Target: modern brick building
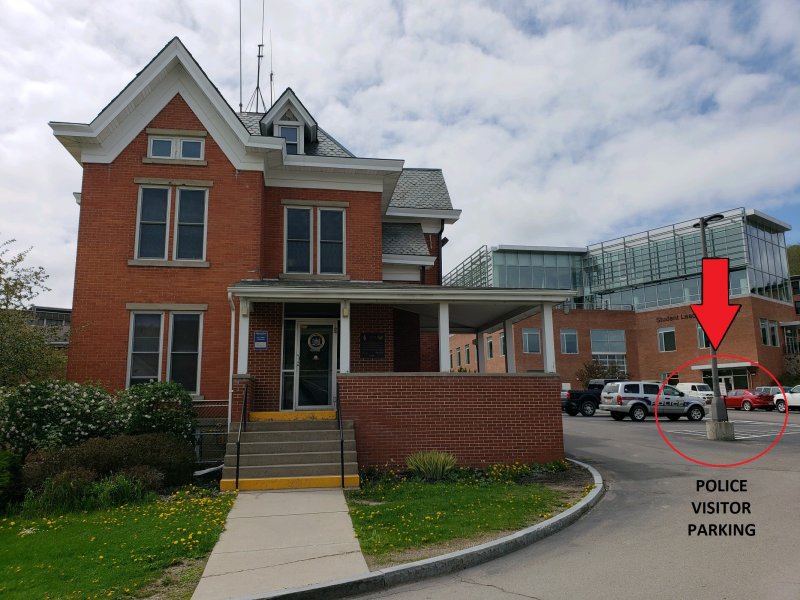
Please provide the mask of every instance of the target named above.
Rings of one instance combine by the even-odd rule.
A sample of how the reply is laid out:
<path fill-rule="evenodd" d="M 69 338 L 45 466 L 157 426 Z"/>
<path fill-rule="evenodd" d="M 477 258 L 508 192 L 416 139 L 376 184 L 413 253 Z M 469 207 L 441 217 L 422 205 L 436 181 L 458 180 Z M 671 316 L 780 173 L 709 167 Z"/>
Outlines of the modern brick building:
<path fill-rule="evenodd" d="M 201 415 L 208 416 L 219 406 L 234 430 L 250 421 L 239 487 L 256 488 L 337 485 L 339 469 L 333 408 L 339 407 L 347 428 L 347 482 L 357 482 L 356 467 L 400 463 L 414 450 L 437 449 L 453 452 L 462 463 L 474 465 L 512 461 L 549 461 L 563 456 L 554 353 L 547 374 L 450 374 L 449 332 L 475 331 L 513 322 L 534 311 L 544 315 L 543 344 L 552 346 L 552 307 L 574 296 L 572 290 L 465 288 L 441 286 L 442 234 L 457 218 L 441 170 L 406 168 L 401 160 L 356 157 L 321 127 L 290 88 L 264 113 L 236 113 L 176 37 L 88 124 L 51 122 L 54 133 L 83 169 L 68 376 L 74 380 L 99 380 L 112 390 L 152 380 L 176 380 L 194 395 Z M 234 464 L 228 456 L 222 486 L 234 487 Z"/>
<path fill-rule="evenodd" d="M 576 290 L 576 297 L 553 310 L 553 327 L 557 333 L 559 373 L 564 383 L 575 387 L 581 384 L 575 373 L 589 360 L 620 367 L 634 379 L 663 380 L 684 363 L 709 355 L 709 344 L 689 305 L 701 303 L 701 247 L 697 220 L 671 225 L 582 248 L 559 248 L 516 246 L 483 247 L 445 276 L 446 285 L 481 285 L 489 287 L 545 287 Z M 707 227 L 709 255 L 730 259 L 729 287 L 731 302 L 742 307 L 718 352 L 743 358 L 720 358 L 720 378 L 727 389 L 771 385 L 769 377 L 751 363 L 761 364 L 778 377 L 793 368 L 798 350 L 798 320 L 792 298 L 784 234 L 791 226 L 756 210 L 738 209 L 723 212 L 723 218 Z M 485 372 L 505 372 L 510 355 L 517 371 L 544 371 L 541 316 L 533 315 L 508 329 L 497 327 L 479 333 L 486 355 Z M 478 371 L 476 335 L 451 335 L 451 368 Z M 671 382 L 710 382 L 710 363 L 702 360 L 679 373 Z"/>

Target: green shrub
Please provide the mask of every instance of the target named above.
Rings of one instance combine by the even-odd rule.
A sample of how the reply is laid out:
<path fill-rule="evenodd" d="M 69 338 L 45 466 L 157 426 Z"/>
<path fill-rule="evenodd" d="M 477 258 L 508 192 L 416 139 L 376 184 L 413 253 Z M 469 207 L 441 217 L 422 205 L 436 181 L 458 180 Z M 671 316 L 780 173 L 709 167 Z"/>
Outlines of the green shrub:
<path fill-rule="evenodd" d="M 139 465 L 122 469 L 119 473 L 132 480 L 140 482 L 145 490 L 150 491 L 160 491 L 164 489 L 164 474 L 153 467 L 143 465 Z"/>
<path fill-rule="evenodd" d="M 428 481 L 437 481 L 443 479 L 446 474 L 455 467 L 456 461 L 455 457 L 451 454 L 441 451 L 421 451 L 407 457 L 406 462 L 410 472 L 415 476 Z"/>
<path fill-rule="evenodd" d="M 110 435 L 118 431 L 112 398 L 98 385 L 73 383 L 59 380 L 45 380 L 20 385 L 15 388 L 5 389 L 0 395 L 0 444 L 4 443 L 23 456 L 32 450 L 73 446 L 91 437 Z"/>
<path fill-rule="evenodd" d="M 97 472 L 80 467 L 75 467 L 65 470 L 44 483 L 39 494 L 29 489 L 22 506 L 22 513 L 28 516 L 43 515 L 76 511 L 84 511 L 115 507 L 123 504 L 139 502 L 149 497 L 151 492 L 147 491 L 141 481 L 119 474 L 113 475 L 97 480 Z"/>
<path fill-rule="evenodd" d="M 162 476 L 162 485 L 179 485 L 191 481 L 195 458 L 192 444 L 171 434 L 157 433 L 131 436 L 118 436 L 111 438 L 94 438 L 86 441 L 76 447 L 57 451 L 50 450 L 31 453 L 26 459 L 23 469 L 23 483 L 26 488 L 37 491 L 42 489 L 45 482 L 64 470 L 78 466 L 94 470 L 102 477 L 134 468 L 149 467 Z M 145 487 L 154 485 L 152 474 L 139 479 Z"/>
<path fill-rule="evenodd" d="M 147 433 L 171 433 L 180 438 L 190 441 L 194 427 L 194 413 L 191 397 L 181 385 L 173 382 L 152 382 L 133 386 L 118 393 L 116 401 L 116 408 L 122 433 L 131 435 Z"/>
<path fill-rule="evenodd" d="M 11 452 L 5 451 L 0 451 L 0 515 L 4 512 L 8 504 L 19 496 L 21 480 L 21 473 L 19 456 Z"/>

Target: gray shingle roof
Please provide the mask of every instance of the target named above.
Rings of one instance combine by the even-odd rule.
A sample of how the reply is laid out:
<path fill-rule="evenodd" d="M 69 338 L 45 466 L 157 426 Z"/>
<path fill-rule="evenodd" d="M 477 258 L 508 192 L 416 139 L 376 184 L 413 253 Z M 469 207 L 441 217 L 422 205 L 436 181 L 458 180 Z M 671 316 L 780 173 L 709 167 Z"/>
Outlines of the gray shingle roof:
<path fill-rule="evenodd" d="M 407 168 L 402 171 L 389 205 L 390 207 L 438 210 L 453 210 L 449 193 L 441 169 Z"/>
<path fill-rule="evenodd" d="M 426 256 L 430 254 L 420 223 L 382 223 L 382 237 L 383 253 L 388 254 Z"/>
<path fill-rule="evenodd" d="M 347 158 L 354 158 L 355 156 L 325 131 L 321 127 L 317 127 L 317 142 L 304 144 L 305 154 L 312 156 L 340 157 Z M 236 113 L 250 134 L 260 136 L 261 134 L 259 122 L 265 113 L 247 112 Z"/>

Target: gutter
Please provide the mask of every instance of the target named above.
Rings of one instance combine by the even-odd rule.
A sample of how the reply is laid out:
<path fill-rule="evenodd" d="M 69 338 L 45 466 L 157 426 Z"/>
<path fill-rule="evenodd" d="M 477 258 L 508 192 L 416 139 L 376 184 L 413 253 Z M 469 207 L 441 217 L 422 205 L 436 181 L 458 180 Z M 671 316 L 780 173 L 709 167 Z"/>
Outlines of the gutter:
<path fill-rule="evenodd" d="M 438 236 L 437 252 L 438 264 L 438 279 L 437 277 L 438 285 L 441 286 L 443 279 L 442 256 L 442 236 L 444 231 L 445 225 L 445 220 L 442 218 L 440 230 Z"/>
<path fill-rule="evenodd" d="M 228 425 L 229 427 L 232 419 L 232 397 L 234 361 L 235 328 L 235 305 L 232 298 L 233 294 L 229 290 L 228 295 L 228 299 L 231 309 L 230 343 L 230 354 L 229 377 L 228 404 Z"/>

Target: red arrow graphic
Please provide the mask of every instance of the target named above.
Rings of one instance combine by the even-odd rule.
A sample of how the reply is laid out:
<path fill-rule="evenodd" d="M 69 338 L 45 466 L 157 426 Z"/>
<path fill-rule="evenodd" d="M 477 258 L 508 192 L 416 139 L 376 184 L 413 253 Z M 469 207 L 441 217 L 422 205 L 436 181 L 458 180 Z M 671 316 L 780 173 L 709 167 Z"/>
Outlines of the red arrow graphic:
<path fill-rule="evenodd" d="M 691 307 L 700 325 L 705 332 L 712 346 L 717 350 L 733 322 L 742 305 L 731 305 L 729 301 L 729 259 L 715 258 L 703 258 L 702 263 L 702 303 Z"/>

